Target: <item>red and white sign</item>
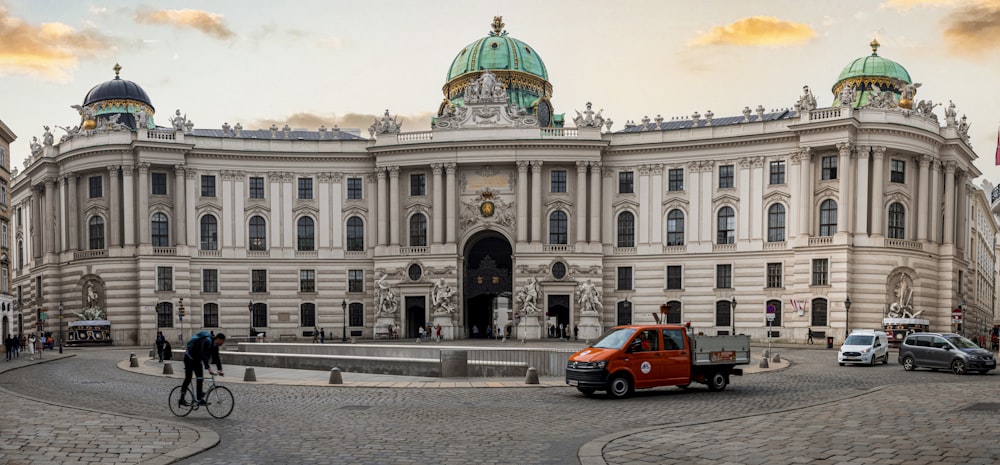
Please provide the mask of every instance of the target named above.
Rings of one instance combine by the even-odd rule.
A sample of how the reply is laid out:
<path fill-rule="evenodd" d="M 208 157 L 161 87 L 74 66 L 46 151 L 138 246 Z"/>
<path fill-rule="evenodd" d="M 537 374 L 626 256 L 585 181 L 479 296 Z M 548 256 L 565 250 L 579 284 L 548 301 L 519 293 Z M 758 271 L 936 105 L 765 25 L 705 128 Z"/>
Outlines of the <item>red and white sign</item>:
<path fill-rule="evenodd" d="M 962 309 L 958 308 L 954 308 L 952 311 L 952 322 L 955 323 L 961 323 L 963 319 L 963 313 Z"/>

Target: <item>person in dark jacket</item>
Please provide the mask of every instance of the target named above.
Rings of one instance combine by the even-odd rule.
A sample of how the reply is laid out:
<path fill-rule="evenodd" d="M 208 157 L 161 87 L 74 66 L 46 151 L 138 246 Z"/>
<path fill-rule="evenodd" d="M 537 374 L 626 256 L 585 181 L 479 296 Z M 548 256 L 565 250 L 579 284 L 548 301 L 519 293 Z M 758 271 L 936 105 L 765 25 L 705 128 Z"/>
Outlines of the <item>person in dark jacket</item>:
<path fill-rule="evenodd" d="M 164 344 L 166 343 L 166 339 L 162 332 L 163 331 L 158 331 L 155 341 L 155 345 L 158 358 L 158 362 L 162 363 L 163 359 Z"/>
<path fill-rule="evenodd" d="M 216 371 L 212 370 L 210 362 L 216 364 L 218 376 L 224 375 L 219 355 L 219 346 L 224 344 L 226 337 L 222 332 L 212 336 L 207 332 L 201 331 L 188 342 L 184 355 L 185 376 L 182 386 L 183 392 L 179 402 L 183 406 L 187 405 L 185 394 L 190 385 L 193 375 L 196 375 L 196 391 L 198 404 L 204 404 L 203 378 L 204 374 L 203 369 L 207 369 L 210 375 L 216 375 Z"/>

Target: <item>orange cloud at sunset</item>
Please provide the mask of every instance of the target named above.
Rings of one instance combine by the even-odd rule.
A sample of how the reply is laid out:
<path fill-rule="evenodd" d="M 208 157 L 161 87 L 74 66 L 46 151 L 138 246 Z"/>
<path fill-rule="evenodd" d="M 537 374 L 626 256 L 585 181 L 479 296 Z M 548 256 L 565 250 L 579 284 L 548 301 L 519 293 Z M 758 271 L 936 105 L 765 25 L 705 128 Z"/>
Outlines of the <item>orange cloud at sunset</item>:
<path fill-rule="evenodd" d="M 968 56 L 977 56 L 1000 49 L 1000 44 L 997 40 L 1000 35 L 1000 1 L 982 1 L 971 4 L 966 4 L 949 15 L 943 22 L 945 27 L 943 33 L 944 38 L 950 49 L 955 53 Z"/>
<path fill-rule="evenodd" d="M 223 15 L 199 10 L 186 9 L 174 10 L 156 10 L 144 9 L 137 12 L 135 18 L 139 23 L 169 25 L 181 28 L 189 28 L 198 30 L 210 36 L 220 39 L 228 39 L 235 35 L 223 22 Z"/>
<path fill-rule="evenodd" d="M 78 31 L 63 23 L 43 23 L 36 25 L 27 23 L 21 19 L 9 15 L 6 9 L 0 6 L 0 70 L 0 74 L 22 74 L 38 76 L 48 80 L 61 81 L 68 80 L 73 70 L 77 67 L 79 59 L 95 56 L 111 47 L 111 42 L 108 38 L 93 30 Z"/>
<path fill-rule="evenodd" d="M 921 6 L 953 5 L 960 0 L 887 0 L 881 7 L 894 9 L 903 11 L 908 10 L 914 7 Z"/>
<path fill-rule="evenodd" d="M 813 39 L 816 35 L 815 29 L 806 24 L 780 20 L 774 17 L 762 16 L 753 16 L 738 20 L 727 25 L 713 27 L 709 32 L 702 34 L 691 41 L 689 46 L 733 45 L 744 46 L 781 46 L 802 43 Z"/>

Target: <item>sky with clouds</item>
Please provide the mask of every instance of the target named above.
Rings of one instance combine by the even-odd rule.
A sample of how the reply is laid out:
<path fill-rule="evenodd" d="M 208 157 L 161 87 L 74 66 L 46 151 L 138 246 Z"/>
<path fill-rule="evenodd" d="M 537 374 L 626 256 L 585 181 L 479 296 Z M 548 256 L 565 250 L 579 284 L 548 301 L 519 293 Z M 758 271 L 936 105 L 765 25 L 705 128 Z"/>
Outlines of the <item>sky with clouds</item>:
<path fill-rule="evenodd" d="M 0 0 L 0 117 L 19 137 L 12 147 L 12 165 L 20 166 L 32 136 L 41 136 L 43 125 L 73 126 L 80 120 L 72 105 L 79 104 L 90 88 L 114 77 L 113 65 L 122 64 L 121 77 L 139 83 L 149 94 L 161 125 L 178 108 L 199 128 L 219 128 L 224 122 L 252 129 L 275 125 L 314 129 L 321 125 L 366 129 L 376 115 L 388 110 L 404 119 L 404 131 L 425 130 L 442 97 L 441 89 L 453 58 L 470 43 L 487 34 L 493 16 L 502 14 L 508 34 L 533 46 L 547 66 L 556 111 L 572 115 L 589 101 L 621 129 L 626 121 L 712 112 L 719 117 L 741 114 L 742 107 L 791 108 L 805 84 L 812 87 L 822 107 L 832 102 L 831 88 L 844 65 L 871 52 L 868 43 L 876 36 L 882 45 L 878 54 L 904 65 L 914 80 L 923 84 L 916 98 L 956 104 L 959 115 L 968 114 L 973 147 L 981 158 L 976 164 L 990 182 L 1000 183 L 1000 167 L 993 166 L 1000 114 L 1000 0 L 860 0 L 814 1 L 789 0 L 621 1 L 566 0 L 485 2 L 446 0 L 398 1 L 235 1 L 191 2 Z"/>

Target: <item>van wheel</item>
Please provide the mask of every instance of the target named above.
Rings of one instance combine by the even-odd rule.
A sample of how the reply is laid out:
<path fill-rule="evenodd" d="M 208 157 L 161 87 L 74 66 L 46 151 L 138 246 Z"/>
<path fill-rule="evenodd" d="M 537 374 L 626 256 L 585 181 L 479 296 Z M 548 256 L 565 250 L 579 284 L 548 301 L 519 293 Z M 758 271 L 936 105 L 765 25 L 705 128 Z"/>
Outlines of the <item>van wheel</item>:
<path fill-rule="evenodd" d="M 914 359 L 910 356 L 907 356 L 903 359 L 902 364 L 905 371 L 913 371 L 916 367 L 914 363 Z"/>
<path fill-rule="evenodd" d="M 724 390 L 728 383 L 728 376 L 724 372 L 720 371 L 716 371 L 711 373 L 707 379 L 707 386 L 710 391 L 720 391 Z"/>
<path fill-rule="evenodd" d="M 882 363 L 884 364 L 882 365 L 887 365 L 889 360 L 889 355 L 887 352 L 883 359 Z"/>
<path fill-rule="evenodd" d="M 589 388 L 577 387 L 578 391 L 587 397 L 592 397 L 595 392 L 595 389 L 591 388 Z"/>
<path fill-rule="evenodd" d="M 877 356 L 873 354 L 870 362 L 870 366 L 875 366 L 878 358 Z"/>
<path fill-rule="evenodd" d="M 967 371 L 966 363 L 963 360 L 959 359 L 953 361 L 951 365 L 951 369 L 955 374 L 962 375 L 966 373 Z"/>
<path fill-rule="evenodd" d="M 628 375 L 615 375 L 609 382 L 607 392 L 610 397 L 619 399 L 629 397 L 633 391 L 632 381 Z"/>

